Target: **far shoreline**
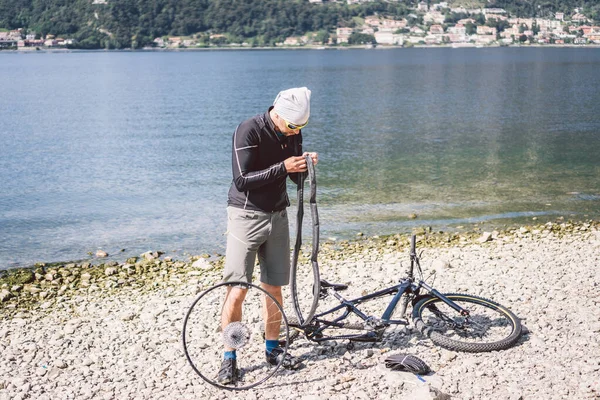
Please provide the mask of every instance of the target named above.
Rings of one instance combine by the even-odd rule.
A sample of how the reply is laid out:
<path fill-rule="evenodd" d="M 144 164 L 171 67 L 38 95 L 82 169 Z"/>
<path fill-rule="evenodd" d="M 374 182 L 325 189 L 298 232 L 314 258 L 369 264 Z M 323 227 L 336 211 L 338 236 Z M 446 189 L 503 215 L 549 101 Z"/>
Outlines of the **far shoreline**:
<path fill-rule="evenodd" d="M 225 51 L 267 51 L 290 50 L 307 51 L 311 50 L 328 51 L 338 50 L 342 51 L 347 50 L 391 50 L 402 49 L 406 50 L 411 49 L 485 49 L 508 48 L 521 48 L 526 49 L 530 48 L 541 49 L 545 48 L 554 49 L 596 49 L 600 48 L 600 44 L 528 44 L 494 45 L 480 46 L 472 44 L 460 44 L 456 45 L 448 44 L 437 45 L 415 44 L 410 46 L 374 45 L 375 46 L 363 45 L 339 46 L 315 46 L 311 45 L 299 46 L 276 46 L 260 47 L 238 46 L 224 46 L 189 48 L 147 48 L 133 49 L 129 48 L 119 49 L 90 49 L 46 48 L 6 49 L 0 51 L 0 53 L 19 54 L 60 53 L 69 53 L 124 52 L 180 52 Z"/>

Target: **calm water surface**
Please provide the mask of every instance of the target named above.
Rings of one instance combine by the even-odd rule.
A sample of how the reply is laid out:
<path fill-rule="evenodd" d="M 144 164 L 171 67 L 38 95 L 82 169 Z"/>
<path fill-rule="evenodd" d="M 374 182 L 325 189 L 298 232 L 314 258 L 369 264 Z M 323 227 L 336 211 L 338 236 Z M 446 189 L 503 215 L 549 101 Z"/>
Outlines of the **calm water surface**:
<path fill-rule="evenodd" d="M 121 259 L 149 250 L 162 250 L 181 258 L 186 254 L 223 252 L 225 241 L 227 192 L 230 182 L 230 144 L 233 131 L 239 121 L 267 109 L 280 89 L 307 85 L 313 92 L 311 122 L 304 132 L 306 149 L 320 153 L 318 198 L 323 237 L 349 238 L 360 232 L 370 235 L 410 231 L 415 225 L 444 229 L 474 223 L 492 226 L 529 221 L 536 216 L 539 222 L 563 216 L 575 219 L 600 218 L 600 49 L 540 49 L 498 48 L 490 49 L 440 49 L 169 52 L 90 52 L 26 54 L 0 52 L 0 66 L 4 72 L 0 89 L 0 181 L 0 269 L 35 263 L 84 259 L 100 248 Z M 295 198 L 295 189 L 290 182 L 290 197 Z"/>

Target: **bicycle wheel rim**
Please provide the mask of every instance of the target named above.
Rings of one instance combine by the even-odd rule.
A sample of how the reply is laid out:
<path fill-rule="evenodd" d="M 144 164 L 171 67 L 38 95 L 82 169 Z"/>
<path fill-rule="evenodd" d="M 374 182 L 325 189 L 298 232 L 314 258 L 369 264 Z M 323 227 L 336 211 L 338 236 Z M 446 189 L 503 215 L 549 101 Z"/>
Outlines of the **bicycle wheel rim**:
<path fill-rule="evenodd" d="M 225 282 L 214 286 L 202 292 L 194 301 L 187 312 L 183 326 L 182 337 L 184 353 L 193 370 L 206 382 L 218 388 L 237 391 L 250 389 L 259 385 L 275 374 L 281 366 L 288 349 L 289 329 L 287 319 L 281 306 L 274 297 L 258 286 L 242 282 Z M 281 335 L 286 341 L 283 355 L 275 366 L 266 362 L 263 332 L 263 305 L 269 300 L 270 307 L 281 315 Z M 243 327 L 228 325 L 224 331 L 221 321 L 221 315 L 227 313 L 228 308 L 225 299 L 228 291 L 234 289 L 246 289 L 246 295 L 242 308 L 242 317 L 239 322 Z M 240 372 L 235 383 L 231 385 L 222 384 L 216 379 L 225 351 L 238 344 L 243 345 L 236 349 L 237 357 L 237 365 Z M 233 345 L 231 336 L 225 338 L 224 332 L 242 332 L 243 339 Z"/>
<path fill-rule="evenodd" d="M 475 296 L 463 294 L 445 294 L 445 296 L 463 308 L 469 310 L 470 314 L 468 318 L 461 315 L 437 297 L 429 296 L 422 299 L 414 306 L 412 315 L 416 328 L 422 333 L 427 336 L 436 344 L 450 350 L 468 352 L 484 352 L 502 350 L 514 345 L 519 338 L 522 328 L 519 319 L 507 308 L 491 300 Z M 440 317 L 440 313 L 450 319 L 445 321 Z"/>

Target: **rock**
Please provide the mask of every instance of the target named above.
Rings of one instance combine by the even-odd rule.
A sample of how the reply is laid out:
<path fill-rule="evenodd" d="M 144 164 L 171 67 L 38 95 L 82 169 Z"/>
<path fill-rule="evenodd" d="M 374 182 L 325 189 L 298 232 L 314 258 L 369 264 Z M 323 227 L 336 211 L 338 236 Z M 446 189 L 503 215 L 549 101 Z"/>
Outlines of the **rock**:
<path fill-rule="evenodd" d="M 142 254 L 140 256 L 149 261 L 151 261 L 159 258 L 165 252 L 157 251 L 149 251 Z"/>
<path fill-rule="evenodd" d="M 69 269 L 65 268 L 61 268 L 59 271 L 59 274 L 64 278 L 65 278 L 72 275 L 72 273 Z"/>
<path fill-rule="evenodd" d="M 137 315 L 136 313 L 132 312 L 126 312 L 121 315 L 120 318 L 123 321 L 130 321 L 134 319 Z"/>
<path fill-rule="evenodd" d="M 108 253 L 102 250 L 97 250 L 95 254 L 96 257 L 99 258 L 103 258 L 108 257 Z"/>
<path fill-rule="evenodd" d="M 23 290 L 32 294 L 35 294 L 41 292 L 42 290 L 41 288 L 35 285 L 25 285 Z"/>
<path fill-rule="evenodd" d="M 492 233 L 490 232 L 485 232 L 476 240 L 480 243 L 484 243 L 489 241 L 492 240 Z"/>
<path fill-rule="evenodd" d="M 89 358 L 85 358 L 82 362 L 82 365 L 87 367 L 92 366 L 90 365 L 94 364 L 94 362 L 93 360 Z"/>
<path fill-rule="evenodd" d="M 416 213 L 412 213 L 408 215 L 409 220 L 410 219 L 414 219 L 418 218 L 418 215 Z"/>
<path fill-rule="evenodd" d="M 157 256 L 155 256 L 153 252 L 149 251 L 148 252 L 142 253 L 140 256 L 146 260 L 153 260 L 157 258 Z"/>
<path fill-rule="evenodd" d="M 191 267 L 193 268 L 197 268 L 205 270 L 210 269 L 212 268 L 212 264 L 207 260 L 203 258 L 197 259 L 199 260 L 194 261 Z"/>
<path fill-rule="evenodd" d="M 117 268 L 113 267 L 108 267 L 110 268 L 106 268 L 104 272 L 105 276 L 111 276 L 117 273 Z"/>
<path fill-rule="evenodd" d="M 12 293 L 9 291 L 5 289 L 4 288 L 1 292 L 0 290 L 0 302 L 4 302 L 8 300 L 13 297 Z"/>
<path fill-rule="evenodd" d="M 82 273 L 80 277 L 82 281 L 83 280 L 89 281 L 91 279 L 92 275 L 89 273 L 83 273 L 83 275 Z"/>
<path fill-rule="evenodd" d="M 432 270 L 441 271 L 451 268 L 451 264 L 447 261 L 442 259 L 437 259 L 433 261 L 431 266 Z"/>

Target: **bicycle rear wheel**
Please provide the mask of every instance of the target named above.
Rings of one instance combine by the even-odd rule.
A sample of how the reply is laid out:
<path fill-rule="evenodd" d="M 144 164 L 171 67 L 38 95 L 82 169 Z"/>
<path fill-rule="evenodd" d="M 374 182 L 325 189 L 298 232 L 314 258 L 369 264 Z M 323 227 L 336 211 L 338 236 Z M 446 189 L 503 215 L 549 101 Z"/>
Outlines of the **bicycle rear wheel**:
<path fill-rule="evenodd" d="M 192 304 L 185 318 L 183 328 L 183 346 L 185 354 L 194 371 L 204 380 L 214 386 L 230 390 L 243 390 L 252 388 L 265 381 L 275 373 L 281 365 L 287 352 L 287 343 L 289 343 L 289 330 L 287 320 L 282 308 L 275 298 L 258 286 L 242 282 L 228 282 L 216 285 L 201 293 Z M 285 342 L 284 355 L 279 360 L 277 365 L 271 365 L 266 360 L 263 333 L 266 306 L 270 309 L 272 315 L 281 315 L 281 336 Z M 231 384 L 221 384 L 218 379 L 218 372 L 226 350 L 236 349 L 238 373 Z M 240 290 L 245 293 L 241 314 L 233 307 L 230 294 L 232 290 Z M 224 316 L 231 323 L 223 322 Z"/>
<path fill-rule="evenodd" d="M 520 320 L 507 308 L 493 301 L 480 297 L 464 294 L 443 294 L 448 298 L 469 312 L 469 316 L 463 316 L 440 299 L 432 296 L 425 297 L 418 301 L 413 308 L 412 317 L 416 328 L 422 333 L 427 336 L 436 344 L 450 350 L 468 352 L 487 352 L 505 349 L 516 343 L 522 331 Z"/>

